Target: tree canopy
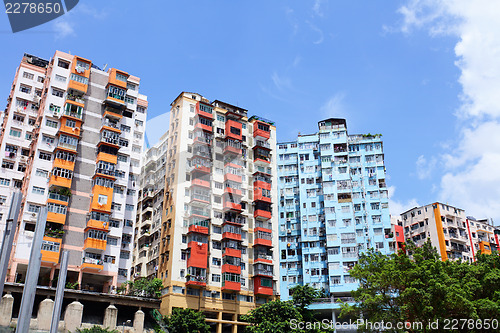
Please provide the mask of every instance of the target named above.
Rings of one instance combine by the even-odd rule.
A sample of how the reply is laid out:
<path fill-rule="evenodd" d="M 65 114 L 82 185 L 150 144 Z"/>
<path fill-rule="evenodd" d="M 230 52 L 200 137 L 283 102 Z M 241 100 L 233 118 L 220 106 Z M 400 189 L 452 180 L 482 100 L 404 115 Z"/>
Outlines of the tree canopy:
<path fill-rule="evenodd" d="M 163 320 L 169 331 L 169 333 L 210 333 L 210 327 L 205 321 L 205 317 L 202 312 L 196 311 L 192 309 L 188 308 L 174 308 L 170 316 L 165 316 Z M 157 327 L 156 332 L 162 332 L 164 331 Z"/>
<path fill-rule="evenodd" d="M 458 320 L 460 329 L 464 319 L 479 320 L 500 318 L 500 256 L 479 254 L 476 261 L 472 263 L 457 261 L 442 261 L 434 247 L 428 242 L 421 247 L 417 247 L 410 242 L 406 247 L 407 251 L 387 256 L 373 250 L 361 255 L 358 263 L 349 274 L 359 280 L 360 284 L 358 289 L 352 293 L 356 303 L 352 305 L 344 304 L 341 315 L 360 318 L 373 323 L 388 322 L 394 325 L 401 322 L 422 323 L 421 328 L 413 326 L 412 332 L 428 332 L 430 325 L 439 321 L 439 329 L 452 320 Z M 473 327 L 465 326 L 467 332 L 481 331 Z M 365 326 L 364 331 L 369 332 L 374 330 Z M 398 332 L 398 328 L 386 331 Z"/>
<path fill-rule="evenodd" d="M 129 287 L 128 291 L 128 295 L 135 296 L 158 298 L 161 296 L 161 289 L 163 288 L 162 284 L 162 280 L 157 278 L 150 279 L 144 278 L 140 278 L 133 281 L 128 281 L 127 283 Z"/>

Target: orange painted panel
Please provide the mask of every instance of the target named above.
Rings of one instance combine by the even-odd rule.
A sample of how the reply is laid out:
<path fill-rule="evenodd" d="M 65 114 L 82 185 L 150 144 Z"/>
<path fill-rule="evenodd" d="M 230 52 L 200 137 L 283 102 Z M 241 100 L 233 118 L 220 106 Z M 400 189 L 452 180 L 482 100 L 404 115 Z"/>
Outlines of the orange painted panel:
<path fill-rule="evenodd" d="M 73 171 L 74 170 L 75 162 L 67 161 L 68 160 L 59 159 L 55 158 L 53 163 L 53 167 L 57 167 Z"/>
<path fill-rule="evenodd" d="M 230 248 L 225 248 L 224 251 L 223 256 L 230 256 L 234 257 L 241 258 L 241 250 L 234 249 Z"/>
<path fill-rule="evenodd" d="M 84 263 L 81 265 L 81 269 L 83 270 L 94 271 L 101 271 L 103 269 L 103 265 L 102 264 Z"/>
<path fill-rule="evenodd" d="M 54 175 L 52 175 L 49 182 L 49 187 L 53 185 L 58 186 L 64 187 L 71 188 L 71 184 L 72 180 L 63 177 L 59 177 Z"/>
<path fill-rule="evenodd" d="M 52 199 L 53 198 L 48 198 L 47 201 L 48 204 L 50 202 L 66 206 L 68 206 L 68 202 L 60 200 Z"/>
<path fill-rule="evenodd" d="M 265 131 L 258 128 L 258 124 L 260 123 L 268 126 L 270 125 L 262 122 L 256 121 L 253 124 L 253 130 L 254 128 L 253 134 L 254 138 L 259 137 L 267 140 L 268 139 L 270 138 L 270 131 Z"/>
<path fill-rule="evenodd" d="M 95 185 L 92 190 L 92 196 L 93 194 L 91 205 L 91 209 L 93 210 L 109 212 L 111 211 L 111 206 L 113 194 L 113 188 L 109 188 L 102 186 Z M 99 195 L 103 195 L 107 196 L 107 201 L 105 204 L 101 204 L 97 201 L 99 200 Z"/>
<path fill-rule="evenodd" d="M 224 204 L 224 209 L 228 209 L 233 210 L 240 211 L 242 210 L 241 205 L 241 204 L 225 201 Z"/>
<path fill-rule="evenodd" d="M 108 162 L 113 164 L 117 164 L 117 156 L 115 155 L 110 154 L 102 152 L 98 153 L 96 162 L 101 161 L 103 161 Z"/>
<path fill-rule="evenodd" d="M 78 124 L 74 127 L 69 127 L 64 124 L 66 123 L 65 121 L 61 121 L 61 127 L 60 125 L 59 131 L 72 136 L 79 137 L 81 132 L 79 124 Z"/>
<path fill-rule="evenodd" d="M 242 177 L 231 173 L 226 173 L 224 176 L 224 181 L 232 181 L 241 183 L 242 181 Z"/>
<path fill-rule="evenodd" d="M 195 125 L 195 129 L 201 129 L 205 131 L 212 132 L 213 127 L 211 126 L 200 123 L 198 123 Z"/>
<path fill-rule="evenodd" d="M 103 252 L 106 248 L 107 243 L 106 240 L 97 239 L 91 238 L 86 238 L 84 242 L 84 249 L 92 249 L 103 250 Z"/>
<path fill-rule="evenodd" d="M 222 288 L 223 292 L 224 290 L 239 291 L 241 290 L 241 284 L 238 282 L 228 281 L 224 281 Z"/>
<path fill-rule="evenodd" d="M 254 211 L 254 216 L 255 218 L 270 219 L 271 217 L 271 212 L 263 210 L 260 210 L 258 209 Z"/>
<path fill-rule="evenodd" d="M 254 181 L 253 186 L 254 184 L 254 188 L 259 188 L 269 190 L 271 190 L 271 184 L 264 181 Z"/>
<path fill-rule="evenodd" d="M 240 196 L 242 195 L 242 191 L 240 189 L 236 189 L 229 187 L 225 187 L 224 189 L 224 193 L 227 194 L 231 194 L 235 195 Z"/>
<path fill-rule="evenodd" d="M 198 225 L 190 225 L 188 229 L 188 233 L 194 232 L 208 235 L 209 231 L 208 227 L 206 227 Z"/>
<path fill-rule="evenodd" d="M 49 262 L 57 264 L 59 262 L 59 258 L 60 248 L 58 252 L 41 250 L 42 257 L 42 261 L 45 262 Z M 62 239 L 45 236 L 44 235 L 43 240 L 49 241 L 61 244 L 62 243 Z"/>
<path fill-rule="evenodd" d="M 229 153 L 238 154 L 236 155 L 241 155 L 242 153 L 242 149 L 231 146 L 230 147 L 229 145 L 225 147 L 223 152 L 224 154 Z"/>
<path fill-rule="evenodd" d="M 262 189 L 258 188 L 254 188 L 254 201 L 261 201 L 271 203 L 271 198 L 262 195 Z"/>
<path fill-rule="evenodd" d="M 222 234 L 222 238 L 225 239 L 233 239 L 231 240 L 241 241 L 241 234 L 233 233 L 229 232 L 225 232 Z"/>
<path fill-rule="evenodd" d="M 187 245 L 190 249 L 190 255 L 187 261 L 187 267 L 207 268 L 208 248 L 208 244 L 195 242 L 196 241 L 192 241 Z"/>
<path fill-rule="evenodd" d="M 230 138 L 242 141 L 242 124 L 233 120 L 229 119 L 226 121 L 225 128 L 225 133 L 227 138 Z M 240 133 L 239 135 L 237 134 L 231 133 L 231 127 L 233 127 L 237 129 L 239 129 Z"/>
<path fill-rule="evenodd" d="M 206 187 L 210 187 L 210 182 L 208 181 L 203 180 L 199 179 L 194 179 L 191 181 L 191 185 L 196 185 Z"/>
<path fill-rule="evenodd" d="M 443 229 L 440 212 L 439 203 L 434 203 L 434 204 L 436 208 L 434 208 L 434 213 L 438 237 L 439 245 L 442 261 L 446 261 L 448 259 L 446 249 L 445 239 Z"/>
<path fill-rule="evenodd" d="M 116 74 L 119 73 L 127 77 L 128 78 L 129 77 L 128 73 L 112 68 L 109 73 L 109 76 L 108 83 L 111 84 L 115 85 L 124 89 L 127 89 L 127 83 L 123 81 L 119 80 L 116 79 Z"/>
<path fill-rule="evenodd" d="M 89 219 L 87 223 L 87 228 L 90 228 L 102 230 L 109 230 L 109 223 L 101 221 L 90 219 Z"/>
<path fill-rule="evenodd" d="M 272 247 L 272 240 L 263 239 L 259 238 L 255 238 L 254 242 L 254 246 L 256 245 L 260 245 L 265 246 Z M 257 237 L 256 235 L 255 237 Z"/>
<path fill-rule="evenodd" d="M 222 273 L 226 273 L 226 272 L 230 273 L 241 274 L 241 266 L 232 265 L 228 264 L 223 264 L 222 267 Z"/>
<path fill-rule="evenodd" d="M 52 212 L 48 212 L 47 215 L 47 221 L 61 224 L 65 224 L 66 216 L 65 214 L 56 213 Z"/>
<path fill-rule="evenodd" d="M 71 70 L 71 74 L 72 73 L 89 78 L 90 76 L 91 67 L 92 63 L 90 60 L 77 56 L 75 56 L 72 62 Z M 78 71 L 76 67 L 77 61 L 77 60 L 82 62 L 88 64 L 89 69 L 84 69 L 83 72 L 81 67 Z"/>
<path fill-rule="evenodd" d="M 68 88 L 83 92 L 85 94 L 87 93 L 88 85 L 73 80 L 69 80 Z"/>
<path fill-rule="evenodd" d="M 261 285 L 261 277 L 254 277 L 254 293 L 260 295 L 273 295 L 273 288 L 271 287 L 265 287 Z"/>

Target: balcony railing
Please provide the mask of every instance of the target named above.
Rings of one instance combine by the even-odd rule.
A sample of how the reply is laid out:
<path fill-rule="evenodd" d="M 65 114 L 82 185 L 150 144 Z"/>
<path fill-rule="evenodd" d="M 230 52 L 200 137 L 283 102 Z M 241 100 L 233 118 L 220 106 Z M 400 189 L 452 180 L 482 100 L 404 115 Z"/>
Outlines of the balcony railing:
<path fill-rule="evenodd" d="M 68 100 L 83 104 L 85 103 L 84 99 L 73 95 L 68 94 L 66 98 Z"/>
<path fill-rule="evenodd" d="M 69 149 L 73 150 L 77 150 L 77 146 L 75 145 L 70 144 L 62 142 L 58 142 L 58 147 L 66 148 Z"/>
<path fill-rule="evenodd" d="M 82 261 L 82 263 L 88 263 L 98 265 L 102 265 L 103 263 L 104 262 L 100 259 L 98 259 L 92 258 L 84 257 Z"/>
<path fill-rule="evenodd" d="M 69 197 L 64 195 L 62 195 L 57 193 L 49 192 L 48 198 L 49 197 L 51 199 L 67 202 L 69 201 Z"/>

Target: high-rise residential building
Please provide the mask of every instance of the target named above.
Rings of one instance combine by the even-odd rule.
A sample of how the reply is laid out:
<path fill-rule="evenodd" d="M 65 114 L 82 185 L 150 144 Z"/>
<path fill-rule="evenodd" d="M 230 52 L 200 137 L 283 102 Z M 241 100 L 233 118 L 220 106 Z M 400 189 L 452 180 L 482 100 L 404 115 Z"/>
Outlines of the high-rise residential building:
<path fill-rule="evenodd" d="M 431 204 L 411 209 L 401 214 L 401 219 L 403 226 L 406 240 L 412 240 L 418 247 L 430 239 L 431 244 L 436 248 L 443 261 L 448 260 L 459 259 L 472 262 L 479 251 L 483 253 L 490 254 L 499 248 L 498 243 L 495 233 L 496 228 L 489 223 L 488 220 L 476 220 L 475 218 L 466 216 L 465 210 L 442 203 L 436 202 Z"/>
<path fill-rule="evenodd" d="M 22 188 L 23 201 L 8 273 L 8 281 L 24 281 L 38 213 L 42 206 L 47 206 L 48 214 L 42 249 L 42 265 L 39 280 L 44 284 L 53 283 L 62 250 L 69 250 L 68 282 L 77 282 L 83 290 L 107 291 L 130 278 L 129 271 L 132 263 L 133 235 L 138 189 L 137 179 L 141 169 L 141 153 L 143 145 L 147 105 L 147 98 L 139 93 L 139 78 L 117 69 L 101 70 L 89 60 L 78 56 L 57 51 L 49 61 L 25 53 L 17 70 L 3 118 L 0 151 L 2 162 L 0 173 L 0 187 L 2 195 L 2 221 L 3 225 L 13 189 Z"/>
<path fill-rule="evenodd" d="M 383 148 L 381 135 L 348 135 L 345 119 L 328 119 L 319 122 L 319 132 L 308 135 L 299 135 L 296 141 L 278 143 L 278 163 L 280 262 L 281 300 L 290 300 L 290 287 L 307 284 L 323 290 L 334 299 L 349 297 L 351 291 L 359 286 L 357 281 L 349 275 L 349 270 L 357 263 L 360 253 L 371 247 L 385 254 L 393 252 L 389 211 Z M 328 302 L 313 305 L 317 310 L 330 310 L 339 306 Z"/>
<path fill-rule="evenodd" d="M 158 270 L 160 246 L 163 204 L 165 192 L 165 177 L 168 148 L 168 132 L 166 132 L 155 145 L 147 150 L 143 155 L 143 160 L 141 173 L 139 179 L 139 197 L 137 205 L 137 214 L 134 235 L 134 248 L 132 270 L 133 277 L 137 278 L 141 277 L 156 278 Z"/>
<path fill-rule="evenodd" d="M 216 323 L 218 331 L 225 325 L 234 325 L 239 315 L 274 297 L 278 289 L 276 278 L 278 273 L 277 251 L 277 205 L 273 200 L 276 196 L 276 165 L 274 152 L 276 133 L 272 122 L 255 116 L 249 118 L 245 109 L 217 100 L 212 102 L 197 93 L 182 92 L 171 104 L 166 179 L 165 206 L 162 229 L 159 274 L 164 286 L 161 309 L 164 314 L 170 313 L 173 307 L 188 307 L 205 312 L 210 323 Z"/>

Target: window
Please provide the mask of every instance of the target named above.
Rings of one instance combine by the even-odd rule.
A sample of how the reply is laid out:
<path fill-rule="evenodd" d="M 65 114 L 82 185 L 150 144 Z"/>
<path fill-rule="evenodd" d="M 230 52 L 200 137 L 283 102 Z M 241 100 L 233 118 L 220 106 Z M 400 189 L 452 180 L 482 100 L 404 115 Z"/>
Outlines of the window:
<path fill-rule="evenodd" d="M 38 82 L 43 83 L 44 81 L 44 77 L 40 76 L 38 76 L 37 79 Z"/>
<path fill-rule="evenodd" d="M 121 204 L 115 203 L 116 202 L 112 202 L 111 207 L 112 210 L 121 211 Z"/>
<path fill-rule="evenodd" d="M 23 78 L 26 78 L 32 80 L 34 78 L 34 74 L 26 72 L 23 72 Z"/>
<path fill-rule="evenodd" d="M 221 275 L 219 274 L 212 274 L 212 282 L 220 282 L 221 280 Z"/>
<path fill-rule="evenodd" d="M 116 80 L 124 82 L 127 82 L 127 76 L 124 75 L 120 73 L 116 73 Z"/>
<path fill-rule="evenodd" d="M 46 135 L 42 135 L 42 142 L 47 144 L 50 145 L 54 143 L 55 139 L 52 137 Z"/>
<path fill-rule="evenodd" d="M 121 124 L 120 126 L 120 130 L 123 132 L 129 132 L 131 131 L 131 127 L 126 125 Z"/>
<path fill-rule="evenodd" d="M 76 126 L 76 121 L 69 119 L 67 119 L 66 122 L 66 126 L 68 127 L 75 128 Z"/>
<path fill-rule="evenodd" d="M 129 96 L 125 96 L 125 103 L 131 104 L 135 104 L 135 98 Z"/>
<path fill-rule="evenodd" d="M 62 98 L 64 94 L 64 91 L 59 89 L 53 88 L 52 89 L 52 95 L 54 95 L 54 96 Z"/>
<path fill-rule="evenodd" d="M 120 226 L 120 221 L 114 220 L 109 220 L 109 226 L 112 228 L 119 228 Z"/>
<path fill-rule="evenodd" d="M 136 119 L 135 121 L 135 125 L 138 126 L 143 126 L 143 121 Z"/>
<path fill-rule="evenodd" d="M 118 239 L 114 237 L 107 237 L 107 244 L 110 245 L 117 245 L 118 243 Z"/>
<path fill-rule="evenodd" d="M 135 207 L 133 206 L 135 205 L 127 204 L 126 205 L 126 210 L 129 211 L 133 211 Z"/>
<path fill-rule="evenodd" d="M 70 170 L 57 167 L 53 169 L 52 174 L 57 177 L 61 177 L 69 179 L 72 179 L 73 175 L 73 171 Z"/>
<path fill-rule="evenodd" d="M 70 76 L 70 80 L 74 81 L 87 85 L 88 83 L 88 78 L 72 73 Z"/>
<path fill-rule="evenodd" d="M 20 138 L 21 136 L 22 131 L 20 130 L 16 130 L 18 129 L 11 128 L 10 131 L 9 135 L 15 137 Z"/>
<path fill-rule="evenodd" d="M 58 66 L 65 69 L 69 69 L 69 67 L 70 63 L 61 59 L 58 59 Z"/>
<path fill-rule="evenodd" d="M 67 209 L 67 207 L 63 205 L 57 204 L 50 202 L 48 202 L 47 205 L 47 209 L 50 213 L 51 212 L 59 214 L 64 214 L 65 216 Z"/>
<path fill-rule="evenodd" d="M 14 163 L 6 160 L 3 160 L 2 163 L 1 167 L 7 169 L 11 169 L 11 171 L 14 167 Z"/>
<path fill-rule="evenodd" d="M 107 199 L 109 198 L 105 195 L 99 194 L 98 199 L 98 204 L 102 205 L 106 205 L 107 203 Z"/>
<path fill-rule="evenodd" d="M 59 252 L 60 244 L 56 242 L 49 241 L 43 240 L 41 250 L 44 251 Z"/>
<path fill-rule="evenodd" d="M 45 189 L 41 187 L 39 187 L 33 186 L 32 191 L 32 193 L 37 194 L 43 195 L 45 191 Z"/>
<path fill-rule="evenodd" d="M 58 128 L 58 122 L 56 121 L 51 120 L 47 118 L 46 121 L 46 126 L 54 128 Z"/>
<path fill-rule="evenodd" d="M 133 90 L 135 91 L 137 87 L 135 84 L 128 82 L 127 83 L 127 89 Z"/>
<path fill-rule="evenodd" d="M 50 161 L 52 160 L 52 155 L 50 153 L 46 153 L 41 151 L 39 153 L 39 158 L 43 160 Z"/>
<path fill-rule="evenodd" d="M 55 80 L 61 82 L 66 82 L 66 77 L 56 74 L 55 76 Z"/>
<path fill-rule="evenodd" d="M 212 258 L 212 265 L 217 266 L 221 266 L 221 259 L 219 258 Z"/>
<path fill-rule="evenodd" d="M 10 180 L 5 178 L 0 178 L 0 185 L 9 186 L 10 184 Z"/>
<path fill-rule="evenodd" d="M 19 88 L 19 91 L 24 93 L 29 94 L 31 93 L 31 87 L 29 86 L 23 85 L 21 84 Z"/>
<path fill-rule="evenodd" d="M 126 251 L 121 251 L 120 254 L 120 258 L 123 259 L 129 259 L 130 257 L 130 252 Z"/>
<path fill-rule="evenodd" d="M 127 156 L 119 154 L 117 156 L 117 160 L 121 162 L 127 162 L 128 160 Z"/>
<path fill-rule="evenodd" d="M 225 122 L 225 117 L 223 115 L 217 114 L 217 120 L 223 122 Z"/>

